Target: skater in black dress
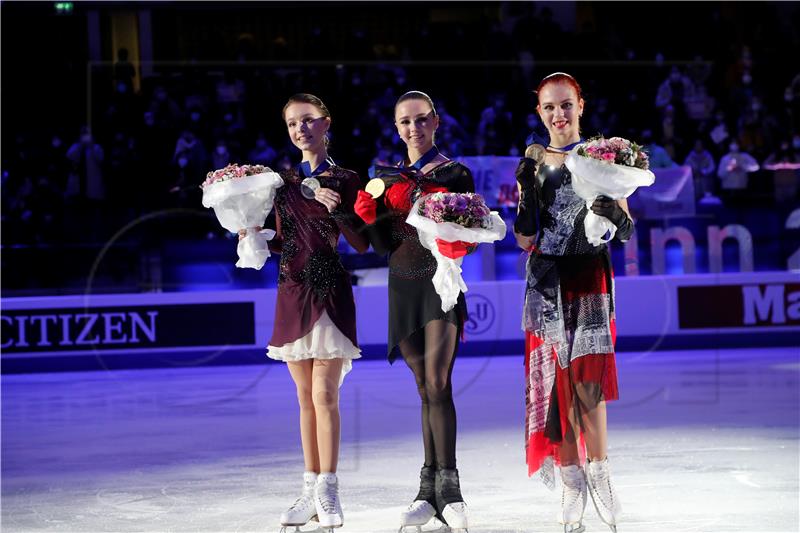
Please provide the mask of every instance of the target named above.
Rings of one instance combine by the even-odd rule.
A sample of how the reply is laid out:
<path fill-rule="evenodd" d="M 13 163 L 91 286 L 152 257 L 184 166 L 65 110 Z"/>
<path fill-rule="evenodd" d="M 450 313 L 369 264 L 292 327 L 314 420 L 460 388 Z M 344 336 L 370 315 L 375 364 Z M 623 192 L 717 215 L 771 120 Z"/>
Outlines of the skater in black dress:
<path fill-rule="evenodd" d="M 389 254 L 389 323 L 388 356 L 391 363 L 396 359 L 398 351 L 414 374 L 422 406 L 422 433 L 425 455 L 419 490 L 414 502 L 401 515 L 401 526 L 423 525 L 436 516 L 456 528 L 467 528 L 466 506 L 461 495 L 456 460 L 456 412 L 453 400 L 451 377 L 459 339 L 466 316 L 466 303 L 462 292 L 453 309 L 444 312 L 432 282 L 437 263 L 430 251 L 421 244 L 416 229 L 405 222 L 411 206 L 421 195 L 437 191 L 474 192 L 473 177 L 468 167 L 447 158 L 434 146 L 434 136 L 439 120 L 431 99 L 422 92 L 413 91 L 401 96 L 395 107 L 395 120 L 399 135 L 407 146 L 407 159 L 395 169 L 377 169 L 377 176 L 386 175 L 387 190 L 377 201 L 367 192 L 359 191 L 354 210 L 367 224 L 367 234 L 376 253 Z M 439 241 L 439 251 L 450 258 L 462 257 L 472 250 L 468 243 Z"/>

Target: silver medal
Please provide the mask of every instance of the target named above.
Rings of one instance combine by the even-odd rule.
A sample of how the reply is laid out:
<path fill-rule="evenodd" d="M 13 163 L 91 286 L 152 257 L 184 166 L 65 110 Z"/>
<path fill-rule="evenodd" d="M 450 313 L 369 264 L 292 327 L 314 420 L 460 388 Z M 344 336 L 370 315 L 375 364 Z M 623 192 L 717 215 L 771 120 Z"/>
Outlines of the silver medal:
<path fill-rule="evenodd" d="M 321 185 L 318 179 L 313 177 L 309 177 L 304 179 L 301 183 L 301 192 L 304 197 L 308 199 L 314 199 L 317 191 L 320 189 Z"/>

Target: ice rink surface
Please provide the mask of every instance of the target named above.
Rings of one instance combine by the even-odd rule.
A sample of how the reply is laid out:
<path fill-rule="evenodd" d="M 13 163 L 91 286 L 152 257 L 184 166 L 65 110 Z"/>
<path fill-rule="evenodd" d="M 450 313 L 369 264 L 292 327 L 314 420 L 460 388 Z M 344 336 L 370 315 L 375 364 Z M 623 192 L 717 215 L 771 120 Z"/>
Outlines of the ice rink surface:
<path fill-rule="evenodd" d="M 278 516 L 299 494 L 303 466 L 299 442 L 296 398 L 287 370 L 282 364 L 2 376 L 2 531 L 125 532 L 231 531 L 278 532 Z M 800 527 L 800 348 L 632 353 L 618 354 L 621 399 L 609 406 L 611 469 L 625 511 L 618 531 L 798 531 Z M 521 356 L 464 357 L 455 364 L 454 383 L 459 421 L 458 459 L 464 497 L 470 507 L 472 533 L 559 532 L 555 517 L 560 499 L 560 486 L 552 493 L 537 478 L 527 478 L 523 449 L 523 369 Z M 339 475 L 346 524 L 341 532 L 396 532 L 398 513 L 416 493 L 422 454 L 419 426 L 419 402 L 410 371 L 400 362 L 391 367 L 384 361 L 357 361 L 342 388 L 343 439 Z M 586 515 L 587 533 L 608 531 L 589 503 Z"/>

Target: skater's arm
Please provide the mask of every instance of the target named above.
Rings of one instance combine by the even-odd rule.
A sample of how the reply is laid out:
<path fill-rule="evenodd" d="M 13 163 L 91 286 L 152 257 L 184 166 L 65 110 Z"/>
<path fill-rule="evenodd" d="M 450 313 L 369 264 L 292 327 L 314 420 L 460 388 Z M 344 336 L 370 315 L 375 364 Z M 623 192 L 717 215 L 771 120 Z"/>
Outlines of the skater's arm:
<path fill-rule="evenodd" d="M 364 229 L 365 224 L 363 220 L 355 214 L 353 207 L 355 203 L 358 191 L 360 187 L 360 183 L 357 175 L 353 174 L 348 177 L 343 185 L 341 195 L 341 203 L 331 214 L 348 243 L 359 253 L 363 253 L 368 250 L 370 243 L 367 235 Z"/>
<path fill-rule="evenodd" d="M 376 218 L 374 223 L 370 224 L 365 224 L 363 230 L 376 254 L 384 256 L 392 252 L 391 239 L 391 218 L 388 210 L 382 201 L 377 201 Z"/>

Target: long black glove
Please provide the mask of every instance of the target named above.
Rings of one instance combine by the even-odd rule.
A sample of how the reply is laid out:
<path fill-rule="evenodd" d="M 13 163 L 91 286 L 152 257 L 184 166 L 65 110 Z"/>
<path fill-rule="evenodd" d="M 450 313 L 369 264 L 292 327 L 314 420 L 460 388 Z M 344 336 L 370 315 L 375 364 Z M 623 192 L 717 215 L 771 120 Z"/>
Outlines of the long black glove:
<path fill-rule="evenodd" d="M 522 158 L 515 172 L 515 177 L 520 186 L 520 190 L 517 217 L 514 223 L 514 232 L 530 237 L 536 233 L 536 213 L 538 209 L 539 199 L 538 189 L 536 185 L 536 174 L 538 165 L 536 160 L 528 158 Z"/>
<path fill-rule="evenodd" d="M 619 205 L 617 201 L 602 195 L 596 198 L 591 206 L 592 212 L 608 219 L 618 228 L 614 237 L 623 242 L 627 241 L 631 236 L 634 230 L 634 226 L 630 218 L 624 210 Z"/>

